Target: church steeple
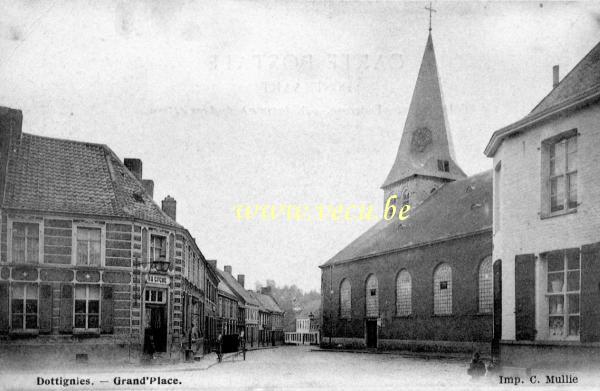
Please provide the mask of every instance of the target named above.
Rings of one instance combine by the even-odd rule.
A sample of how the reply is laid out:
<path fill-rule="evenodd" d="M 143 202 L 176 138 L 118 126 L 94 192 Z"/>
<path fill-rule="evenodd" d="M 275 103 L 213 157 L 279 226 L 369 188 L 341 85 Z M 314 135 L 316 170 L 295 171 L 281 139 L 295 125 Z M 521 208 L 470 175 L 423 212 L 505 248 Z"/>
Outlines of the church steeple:
<path fill-rule="evenodd" d="M 455 160 L 454 151 L 451 134 L 448 126 L 431 33 L 430 31 L 419 72 L 395 161 L 382 187 L 385 194 L 384 202 L 391 194 L 397 194 L 401 203 L 403 197 L 405 204 L 408 198 L 412 207 L 422 202 L 434 190 L 446 182 L 467 177 Z"/>

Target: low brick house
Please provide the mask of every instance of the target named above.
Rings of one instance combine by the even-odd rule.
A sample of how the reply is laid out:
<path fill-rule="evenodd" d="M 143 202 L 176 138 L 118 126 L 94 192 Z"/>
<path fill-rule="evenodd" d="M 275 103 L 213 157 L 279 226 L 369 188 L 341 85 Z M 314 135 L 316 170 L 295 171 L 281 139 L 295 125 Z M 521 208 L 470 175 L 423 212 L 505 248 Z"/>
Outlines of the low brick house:
<path fill-rule="evenodd" d="M 188 268 L 194 261 L 199 271 L 206 261 L 188 231 L 175 221 L 176 202 L 169 196 L 160 208 L 152 199 L 153 183 L 142 179 L 142 165 L 139 159 L 126 159 L 125 164 L 105 145 L 36 136 L 21 132 L 22 114 L 19 110 L 0 108 L 0 268 L 0 356 L 7 361 L 31 360 L 41 354 L 47 359 L 69 363 L 79 355 L 92 361 L 103 359 L 135 359 L 145 350 L 176 357 L 180 348 L 183 284 L 198 303 L 204 301 L 200 277 L 182 276 L 183 248 L 189 248 L 194 255 L 188 261 Z"/>

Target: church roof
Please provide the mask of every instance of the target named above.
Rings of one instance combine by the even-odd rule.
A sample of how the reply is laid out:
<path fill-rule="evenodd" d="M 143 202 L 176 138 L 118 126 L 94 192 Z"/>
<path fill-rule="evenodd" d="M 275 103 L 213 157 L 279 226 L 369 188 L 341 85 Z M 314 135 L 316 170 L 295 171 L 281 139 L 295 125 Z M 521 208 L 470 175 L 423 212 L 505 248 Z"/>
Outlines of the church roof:
<path fill-rule="evenodd" d="M 350 262 L 404 249 L 428 245 L 434 242 L 446 240 L 490 229 L 492 224 L 492 171 L 490 170 L 470 177 L 445 184 L 410 213 L 408 219 L 401 221 L 396 218 L 389 221 L 381 220 L 351 243 L 328 261 L 320 267 Z"/>
<path fill-rule="evenodd" d="M 505 137 L 517 131 L 521 131 L 534 125 L 540 121 L 569 109 L 575 109 L 600 98 L 600 43 L 598 43 L 565 77 L 547 96 L 542 99 L 528 115 L 516 122 L 494 132 L 486 148 L 484 153 L 489 157 L 493 156 Z"/>
<path fill-rule="evenodd" d="M 450 130 L 448 125 L 432 38 L 430 32 L 427 42 L 403 131 L 395 162 L 381 188 L 386 187 L 414 175 L 432 176 L 451 180 L 463 178 L 466 176 L 455 160 L 454 149 Z M 449 172 L 442 171 L 438 168 L 438 160 L 445 160 L 449 162 Z"/>

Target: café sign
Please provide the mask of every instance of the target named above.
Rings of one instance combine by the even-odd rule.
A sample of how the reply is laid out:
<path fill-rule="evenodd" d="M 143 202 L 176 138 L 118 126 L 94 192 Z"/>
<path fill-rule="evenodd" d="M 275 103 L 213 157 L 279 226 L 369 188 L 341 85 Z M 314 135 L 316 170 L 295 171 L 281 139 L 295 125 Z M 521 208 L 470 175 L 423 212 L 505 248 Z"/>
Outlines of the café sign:
<path fill-rule="evenodd" d="M 169 285 L 170 281 L 169 277 L 164 275 L 151 274 L 147 274 L 149 275 L 146 275 L 146 279 L 147 283 L 149 283 L 159 285 Z"/>

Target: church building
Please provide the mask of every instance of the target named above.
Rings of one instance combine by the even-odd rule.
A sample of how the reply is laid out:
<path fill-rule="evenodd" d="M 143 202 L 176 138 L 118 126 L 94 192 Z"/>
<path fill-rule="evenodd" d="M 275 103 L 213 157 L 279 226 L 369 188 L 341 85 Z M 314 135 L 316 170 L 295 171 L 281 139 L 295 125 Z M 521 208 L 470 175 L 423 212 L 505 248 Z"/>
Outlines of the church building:
<path fill-rule="evenodd" d="M 382 219 L 320 267 L 322 272 L 322 322 L 323 342 L 338 345 L 374 348 L 437 351 L 478 351 L 490 355 L 493 336 L 493 310 L 494 306 L 492 256 L 492 172 L 487 171 L 468 178 L 456 161 L 451 134 L 446 116 L 433 42 L 430 30 L 395 162 L 383 184 L 384 203 L 394 194 L 399 207 L 408 203 L 411 207 L 408 219 L 401 221 L 396 217 L 388 221 Z"/>

